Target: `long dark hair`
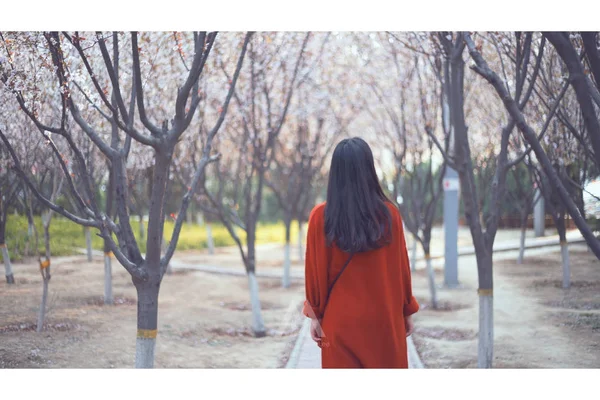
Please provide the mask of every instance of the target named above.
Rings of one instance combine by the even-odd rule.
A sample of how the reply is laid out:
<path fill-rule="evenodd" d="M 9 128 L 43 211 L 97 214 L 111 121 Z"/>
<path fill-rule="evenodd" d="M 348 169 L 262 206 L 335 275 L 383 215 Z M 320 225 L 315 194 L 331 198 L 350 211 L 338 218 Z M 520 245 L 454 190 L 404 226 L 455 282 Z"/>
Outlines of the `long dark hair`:
<path fill-rule="evenodd" d="M 334 244 L 342 251 L 352 253 L 363 252 L 379 248 L 389 243 L 391 239 L 392 220 L 390 212 L 386 204 L 389 200 L 384 193 L 379 183 L 375 168 L 372 151 L 369 146 L 363 139 L 357 137 L 349 139 L 344 139 L 335 148 L 331 163 L 325 210 L 325 232 L 328 246 Z"/>

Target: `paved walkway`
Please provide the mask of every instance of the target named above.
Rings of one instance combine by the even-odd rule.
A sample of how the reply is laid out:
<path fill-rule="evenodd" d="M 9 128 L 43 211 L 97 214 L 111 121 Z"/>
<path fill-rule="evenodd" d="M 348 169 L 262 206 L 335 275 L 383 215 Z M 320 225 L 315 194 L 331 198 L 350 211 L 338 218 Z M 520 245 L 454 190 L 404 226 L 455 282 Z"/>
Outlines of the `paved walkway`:
<path fill-rule="evenodd" d="M 515 231 L 505 232 L 499 230 L 493 248 L 495 253 L 513 251 L 520 249 L 520 232 Z M 528 249 L 558 245 L 560 240 L 558 235 L 548 235 L 543 237 L 526 237 L 525 247 Z M 566 233 L 566 238 L 569 244 L 582 243 L 586 241 L 578 230 L 571 230 Z M 474 255 L 475 251 L 473 245 L 467 246 L 458 246 L 458 252 L 459 256 Z M 433 259 L 444 258 L 443 252 L 432 252 L 431 257 Z M 421 257 L 417 257 L 418 262 L 422 259 L 422 254 L 420 254 Z"/>
<path fill-rule="evenodd" d="M 321 368 L 321 351 L 320 349 L 310 336 L 310 321 L 307 317 L 303 324 L 295 345 L 285 368 L 308 369 Z M 407 338 L 409 368 L 415 369 L 424 367 L 417 352 L 411 337 Z"/>

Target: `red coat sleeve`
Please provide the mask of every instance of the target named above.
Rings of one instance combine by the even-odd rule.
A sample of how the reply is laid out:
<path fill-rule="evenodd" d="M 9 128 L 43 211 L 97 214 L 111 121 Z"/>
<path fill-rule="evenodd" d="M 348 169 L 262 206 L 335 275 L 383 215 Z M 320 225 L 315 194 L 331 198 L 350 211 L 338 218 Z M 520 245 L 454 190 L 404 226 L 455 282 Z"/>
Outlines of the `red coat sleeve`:
<path fill-rule="evenodd" d="M 322 227 L 322 213 L 318 212 L 320 206 L 316 206 L 311 213 L 309 220 L 307 232 L 305 262 L 305 287 L 306 299 L 303 309 L 303 314 L 314 319 L 322 319 L 326 302 L 328 281 L 326 265 L 323 265 L 325 257 L 318 253 L 323 250 L 318 241 L 323 240 L 324 233 L 319 231 Z"/>
<path fill-rule="evenodd" d="M 412 293 L 412 288 L 410 264 L 407 249 L 403 223 L 400 213 L 398 213 L 399 219 L 398 229 L 400 230 L 400 239 L 398 244 L 400 248 L 401 258 L 400 256 L 401 263 L 400 267 L 401 267 L 404 290 L 404 304 L 403 311 L 405 317 L 409 316 L 415 313 L 419 310 L 419 305 Z"/>

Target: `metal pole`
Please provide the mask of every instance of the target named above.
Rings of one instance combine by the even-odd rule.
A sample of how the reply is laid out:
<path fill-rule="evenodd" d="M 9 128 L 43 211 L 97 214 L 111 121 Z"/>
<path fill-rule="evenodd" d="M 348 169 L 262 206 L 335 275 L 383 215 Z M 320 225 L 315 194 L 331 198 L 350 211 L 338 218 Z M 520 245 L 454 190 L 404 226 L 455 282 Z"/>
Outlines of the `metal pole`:
<path fill-rule="evenodd" d="M 447 166 L 443 183 L 444 193 L 443 216 L 444 217 L 445 249 L 444 280 L 444 286 L 451 288 L 459 287 L 458 274 L 458 230 L 459 208 L 459 183 L 458 172 Z"/>
<path fill-rule="evenodd" d="M 541 237 L 545 236 L 545 214 L 544 199 L 539 188 L 537 188 L 535 196 L 537 200 L 534 207 L 534 227 L 535 237 Z"/>

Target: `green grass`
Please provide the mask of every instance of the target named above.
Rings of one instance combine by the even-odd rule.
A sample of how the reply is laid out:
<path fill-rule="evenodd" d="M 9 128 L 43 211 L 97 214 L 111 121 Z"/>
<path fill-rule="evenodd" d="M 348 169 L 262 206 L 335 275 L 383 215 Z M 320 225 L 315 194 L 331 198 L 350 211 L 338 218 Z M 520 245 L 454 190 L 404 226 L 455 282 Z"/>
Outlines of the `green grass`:
<path fill-rule="evenodd" d="M 85 248 L 84 228 L 62 217 L 54 216 L 50 228 L 50 243 L 52 256 L 61 256 L 77 254 L 76 248 Z M 34 239 L 27 236 L 28 226 L 26 217 L 9 215 L 6 230 L 6 243 L 12 259 L 17 260 L 21 259 L 24 253 L 27 241 L 30 241 L 30 249 L 33 245 Z M 189 225 L 185 222 L 179 237 L 177 249 L 184 250 L 203 249 L 207 247 L 207 235 L 205 227 L 195 224 Z M 285 238 L 285 230 L 283 222 L 266 224 L 260 223 L 257 229 L 257 244 L 278 243 L 284 244 Z M 232 246 L 236 244 L 224 226 L 220 224 L 212 224 L 213 239 L 216 247 Z M 41 217 L 35 217 L 34 220 L 38 233 L 39 240 L 38 247 L 40 254 L 44 251 L 43 231 Z M 132 220 L 131 225 L 142 253 L 146 252 L 146 241 L 139 238 L 139 224 L 137 220 Z M 103 240 L 96 234 L 98 230 L 92 229 L 92 248 L 99 250 L 103 250 Z M 174 225 L 173 221 L 165 221 L 165 239 L 170 240 Z M 298 228 L 297 223 L 292 223 L 292 242 L 297 241 Z M 239 228 L 237 233 L 245 244 L 245 233 Z"/>

